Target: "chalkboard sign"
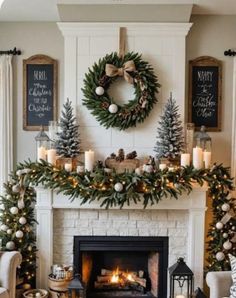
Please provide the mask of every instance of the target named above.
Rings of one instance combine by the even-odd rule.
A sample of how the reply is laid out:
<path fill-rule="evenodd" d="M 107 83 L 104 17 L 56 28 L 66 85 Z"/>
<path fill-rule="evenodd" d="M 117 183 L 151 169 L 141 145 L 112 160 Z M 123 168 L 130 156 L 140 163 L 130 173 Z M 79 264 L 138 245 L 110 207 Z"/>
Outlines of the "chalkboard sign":
<path fill-rule="evenodd" d="M 203 56 L 189 62 L 189 122 L 193 122 L 197 131 L 202 125 L 206 126 L 208 131 L 221 131 L 221 93 L 222 71 L 221 62 L 215 58 L 207 56 Z"/>
<path fill-rule="evenodd" d="M 57 114 L 57 61 L 47 56 L 43 55 L 35 55 L 23 61 L 23 72 L 24 84 L 23 88 L 24 98 L 23 117 L 24 121 L 23 126 L 24 130 L 30 130 L 34 131 L 39 130 L 41 125 L 47 128 L 49 121 L 56 120 Z"/>

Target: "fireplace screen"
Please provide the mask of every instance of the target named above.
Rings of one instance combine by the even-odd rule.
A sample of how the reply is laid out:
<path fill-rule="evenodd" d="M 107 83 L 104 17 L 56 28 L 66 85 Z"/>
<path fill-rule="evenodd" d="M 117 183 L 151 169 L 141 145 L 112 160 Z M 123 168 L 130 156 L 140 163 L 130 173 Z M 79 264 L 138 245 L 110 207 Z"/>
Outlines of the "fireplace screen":
<path fill-rule="evenodd" d="M 148 298 L 166 297 L 167 280 L 166 282 L 168 262 L 168 237 L 109 237 L 95 236 L 91 237 L 81 236 L 74 236 L 74 265 L 82 276 L 82 280 L 86 288 L 86 298 L 108 298 L 119 297 L 126 298 L 130 297 L 141 298 L 145 297 Z"/>

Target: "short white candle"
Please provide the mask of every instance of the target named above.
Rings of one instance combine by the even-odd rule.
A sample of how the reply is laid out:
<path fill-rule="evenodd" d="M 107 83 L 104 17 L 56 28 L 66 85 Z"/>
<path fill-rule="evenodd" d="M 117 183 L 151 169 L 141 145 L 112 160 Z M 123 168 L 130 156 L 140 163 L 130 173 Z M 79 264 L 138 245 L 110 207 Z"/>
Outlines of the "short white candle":
<path fill-rule="evenodd" d="M 181 295 L 176 295 L 176 298 L 186 298 L 184 295 L 180 294 Z"/>
<path fill-rule="evenodd" d="M 72 170 L 72 163 L 66 163 L 65 162 L 64 167 L 67 172 L 71 172 Z"/>
<path fill-rule="evenodd" d="M 94 151 L 90 150 L 89 151 L 85 151 L 85 170 L 89 171 L 93 171 L 94 163 Z"/>
<path fill-rule="evenodd" d="M 165 164 L 160 164 L 159 167 L 160 170 L 162 170 L 166 169 L 167 165 Z"/>
<path fill-rule="evenodd" d="M 185 153 L 181 154 L 181 166 L 186 167 L 186 166 L 190 166 L 190 154 L 188 153 Z"/>
<path fill-rule="evenodd" d="M 203 154 L 203 158 L 204 164 L 206 169 L 210 168 L 211 164 L 211 152 L 204 151 Z"/>
<path fill-rule="evenodd" d="M 37 157 L 38 161 L 40 161 L 40 159 L 45 160 L 46 160 L 46 158 L 47 152 L 45 147 L 42 146 L 38 148 Z"/>
<path fill-rule="evenodd" d="M 203 152 L 201 148 L 200 147 L 196 147 L 194 148 L 193 149 L 193 167 L 197 169 L 201 169 L 203 166 Z"/>
<path fill-rule="evenodd" d="M 56 149 L 49 149 L 47 152 L 47 159 L 48 163 L 52 164 L 53 165 L 57 164 L 56 163 Z"/>
<path fill-rule="evenodd" d="M 83 173 L 84 171 L 84 166 L 79 165 L 78 167 L 77 165 L 77 173 Z"/>

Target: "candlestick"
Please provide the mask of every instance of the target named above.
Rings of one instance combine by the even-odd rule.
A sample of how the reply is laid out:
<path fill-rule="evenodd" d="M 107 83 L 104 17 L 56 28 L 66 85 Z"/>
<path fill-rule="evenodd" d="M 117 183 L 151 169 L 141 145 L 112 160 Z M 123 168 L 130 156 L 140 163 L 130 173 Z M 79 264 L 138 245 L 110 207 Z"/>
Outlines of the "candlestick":
<path fill-rule="evenodd" d="M 200 147 L 197 147 L 193 148 L 193 164 L 194 168 L 199 169 L 201 169 L 203 165 L 203 153 L 201 148 Z"/>
<path fill-rule="evenodd" d="M 166 164 L 160 164 L 159 167 L 160 170 L 164 170 L 167 166 Z"/>
<path fill-rule="evenodd" d="M 93 171 L 94 161 L 94 151 L 90 150 L 89 151 L 85 151 L 85 170 L 89 171 Z"/>
<path fill-rule="evenodd" d="M 72 163 L 66 163 L 65 162 L 64 167 L 67 172 L 71 172 L 72 170 Z"/>
<path fill-rule="evenodd" d="M 56 163 L 56 149 L 49 149 L 47 152 L 47 157 L 48 163 L 52 164 L 53 165 L 57 164 Z"/>
<path fill-rule="evenodd" d="M 210 168 L 211 164 L 211 152 L 204 151 L 203 154 L 203 161 L 206 169 Z"/>
<path fill-rule="evenodd" d="M 38 148 L 38 150 L 37 154 L 38 152 L 37 157 L 38 161 L 40 161 L 40 159 L 45 160 L 46 160 L 46 153 L 47 155 L 46 148 L 42 146 Z"/>
<path fill-rule="evenodd" d="M 181 166 L 186 167 L 186 166 L 190 166 L 190 153 L 184 153 L 182 154 L 181 155 Z"/>

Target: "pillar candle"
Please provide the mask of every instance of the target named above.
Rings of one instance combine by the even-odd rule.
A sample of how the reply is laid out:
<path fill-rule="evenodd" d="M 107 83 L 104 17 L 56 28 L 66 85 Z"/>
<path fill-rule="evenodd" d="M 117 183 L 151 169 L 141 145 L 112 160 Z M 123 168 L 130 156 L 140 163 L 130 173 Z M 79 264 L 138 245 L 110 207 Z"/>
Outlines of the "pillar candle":
<path fill-rule="evenodd" d="M 53 165 L 57 164 L 56 163 L 56 149 L 49 149 L 47 152 L 47 159 L 48 163 L 52 164 Z"/>
<path fill-rule="evenodd" d="M 190 154 L 188 153 L 185 153 L 181 154 L 181 166 L 186 167 L 186 166 L 190 166 Z"/>
<path fill-rule="evenodd" d="M 203 153 L 201 148 L 200 147 L 196 147 L 194 148 L 193 149 L 193 167 L 197 169 L 201 169 L 203 165 Z"/>
<path fill-rule="evenodd" d="M 167 166 L 166 164 L 160 164 L 159 167 L 160 170 L 164 170 Z"/>
<path fill-rule="evenodd" d="M 211 152 L 204 151 L 203 154 L 203 158 L 204 164 L 206 169 L 210 168 L 211 162 Z"/>
<path fill-rule="evenodd" d="M 41 160 L 39 159 L 46 160 L 46 153 L 47 155 L 46 148 L 42 146 L 40 148 L 39 146 L 37 153 L 37 158 L 39 162 Z"/>
<path fill-rule="evenodd" d="M 67 172 L 71 172 L 72 170 L 72 163 L 66 163 L 65 162 L 64 167 Z"/>
<path fill-rule="evenodd" d="M 89 171 L 93 171 L 94 161 L 94 151 L 90 150 L 89 151 L 85 151 L 85 170 Z"/>

